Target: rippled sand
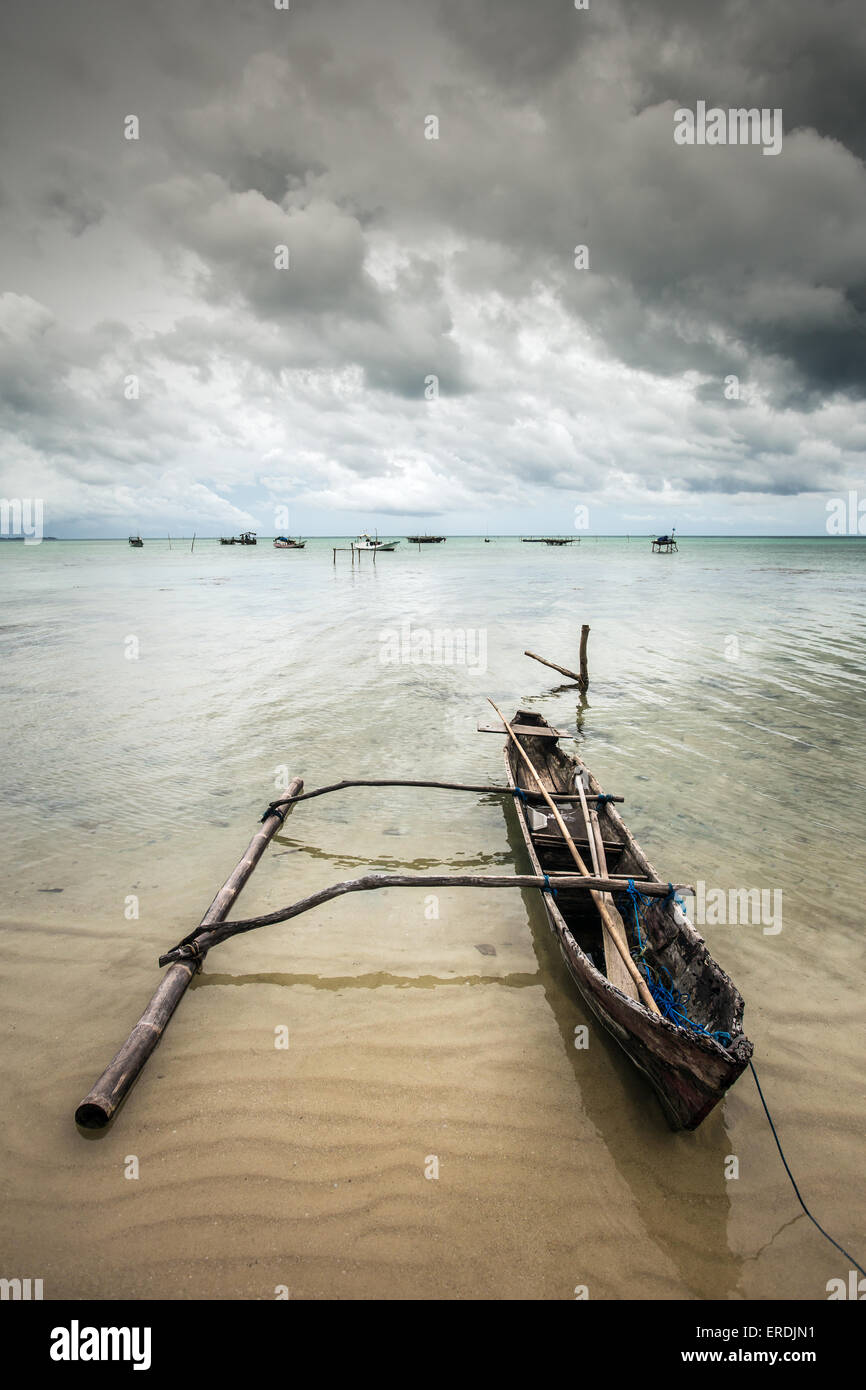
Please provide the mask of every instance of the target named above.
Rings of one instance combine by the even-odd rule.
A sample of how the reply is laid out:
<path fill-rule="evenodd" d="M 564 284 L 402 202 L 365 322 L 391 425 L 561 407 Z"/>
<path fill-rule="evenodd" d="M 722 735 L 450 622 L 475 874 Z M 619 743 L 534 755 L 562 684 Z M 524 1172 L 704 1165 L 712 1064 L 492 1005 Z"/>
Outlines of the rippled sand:
<path fill-rule="evenodd" d="M 574 1049 L 574 1027 L 586 1021 L 531 894 L 440 890 L 437 917 L 413 889 L 353 897 L 214 950 L 116 1121 L 105 1133 L 79 1133 L 71 1112 L 137 1018 L 158 979 L 156 955 L 190 929 L 240 855 L 284 763 L 312 786 L 352 774 L 503 780 L 500 739 L 475 734 L 489 692 L 506 707 L 526 703 L 573 727 L 576 703 L 520 654 L 527 645 L 569 665 L 581 619 L 590 620 L 592 684 L 582 749 L 662 873 L 727 886 L 782 887 L 784 928 L 705 926 L 708 943 L 742 990 L 759 1072 L 793 1168 L 813 1212 L 860 1259 L 866 1237 L 860 1170 L 864 1109 L 860 862 L 863 831 L 863 633 L 857 618 L 865 549 L 822 542 L 684 544 L 674 564 L 619 542 L 555 552 L 451 540 L 431 554 L 404 554 L 359 576 L 331 567 L 330 552 L 176 555 L 43 546 L 25 578 L 0 554 L 28 618 L 7 638 L 2 667 L 13 764 L 3 833 L 15 867 L 0 948 L 4 1034 L 1 1273 L 44 1279 L 45 1297 L 270 1298 L 284 1285 L 292 1298 L 569 1298 L 584 1284 L 591 1298 L 826 1298 L 825 1283 L 848 1267 L 799 1212 L 748 1075 L 695 1135 L 672 1135 L 642 1078 L 591 1022 L 589 1050 Z M 497 800 L 430 792 L 353 790 L 296 808 L 241 899 L 243 915 L 272 908 L 365 868 L 520 870 L 515 825 Z M 404 618 L 486 630 L 489 670 L 390 666 L 379 661 L 381 629 Z M 123 661 L 122 638 L 141 630 L 141 661 Z M 740 634 L 737 662 L 722 654 L 729 635 Z M 139 919 L 123 918 L 128 894 L 140 898 Z M 726 1156 L 739 1158 L 739 1179 L 725 1180 Z M 288 1027 L 289 1049 L 274 1047 L 277 1027 Z"/>

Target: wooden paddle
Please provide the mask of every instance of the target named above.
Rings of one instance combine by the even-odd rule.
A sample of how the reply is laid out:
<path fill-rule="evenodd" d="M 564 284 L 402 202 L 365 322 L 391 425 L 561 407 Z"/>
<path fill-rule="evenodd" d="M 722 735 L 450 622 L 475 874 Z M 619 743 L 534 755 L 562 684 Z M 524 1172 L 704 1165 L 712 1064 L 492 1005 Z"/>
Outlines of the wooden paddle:
<path fill-rule="evenodd" d="M 615 924 L 600 893 L 593 891 L 591 896 L 597 906 L 605 934 L 609 934 L 629 974 L 637 987 L 641 1000 L 652 1013 L 660 1016 L 660 1011 L 647 986 L 630 955 L 627 944 L 617 933 Z M 555 804 L 543 784 L 532 762 L 505 717 L 489 696 L 488 701 L 496 712 L 520 756 L 535 780 L 541 794 L 551 810 L 579 871 L 585 877 L 591 876 Z"/>

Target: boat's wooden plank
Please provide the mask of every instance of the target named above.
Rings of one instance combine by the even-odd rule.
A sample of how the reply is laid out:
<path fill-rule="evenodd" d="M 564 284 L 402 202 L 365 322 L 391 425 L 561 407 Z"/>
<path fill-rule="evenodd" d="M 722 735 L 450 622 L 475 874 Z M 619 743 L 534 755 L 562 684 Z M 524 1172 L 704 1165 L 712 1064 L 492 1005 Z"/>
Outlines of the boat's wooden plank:
<path fill-rule="evenodd" d="M 512 725 L 514 732 L 519 735 L 528 735 L 534 737 L 553 739 L 564 738 L 572 739 L 576 736 L 568 731 L 557 729 L 550 726 L 518 725 Z M 476 727 L 478 732 L 493 733 L 505 736 L 506 731 L 503 725 L 492 725 L 480 724 Z"/>
<path fill-rule="evenodd" d="M 565 840 L 561 835 L 554 832 L 539 832 L 533 834 L 534 841 L 544 848 L 567 848 Z M 605 853 L 614 853 L 623 851 L 626 847 L 624 843 L 615 841 L 603 841 Z M 572 836 L 579 849 L 582 845 L 589 850 L 590 846 L 588 839 Z"/>

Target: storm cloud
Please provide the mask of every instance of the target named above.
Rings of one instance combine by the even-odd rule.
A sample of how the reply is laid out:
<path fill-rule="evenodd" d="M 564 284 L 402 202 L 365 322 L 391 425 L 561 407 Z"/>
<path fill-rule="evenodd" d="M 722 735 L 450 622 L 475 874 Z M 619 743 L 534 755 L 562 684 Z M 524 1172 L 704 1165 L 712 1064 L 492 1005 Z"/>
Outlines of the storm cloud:
<path fill-rule="evenodd" d="M 52 534 L 121 534 L 129 525 L 271 526 L 274 506 L 288 503 L 307 531 L 344 532 L 377 517 L 437 517 L 452 530 L 519 529 L 532 506 L 540 524 L 562 525 L 563 507 L 589 505 L 592 530 L 635 530 L 635 518 L 686 529 L 820 529 L 826 496 L 864 477 L 866 366 L 866 192 L 862 14 L 853 2 L 694 5 L 683 0 L 592 0 L 585 11 L 559 0 L 318 1 L 281 10 L 266 1 L 11 2 L 3 8 L 0 101 L 3 245 L 0 314 L 0 488 L 6 497 L 42 495 Z M 673 113 L 696 106 L 782 108 L 784 147 L 770 160 L 756 146 L 677 146 Z"/>

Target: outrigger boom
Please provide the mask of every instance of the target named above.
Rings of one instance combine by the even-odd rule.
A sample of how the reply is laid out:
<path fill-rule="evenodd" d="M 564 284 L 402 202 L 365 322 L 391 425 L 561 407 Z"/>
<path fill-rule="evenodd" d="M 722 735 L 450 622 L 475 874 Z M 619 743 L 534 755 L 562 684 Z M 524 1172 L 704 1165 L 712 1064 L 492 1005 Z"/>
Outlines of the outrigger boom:
<path fill-rule="evenodd" d="M 560 890 L 584 898 L 635 890 L 648 899 L 670 901 L 677 892 L 694 893 L 689 885 L 664 883 L 654 876 L 603 872 L 590 874 L 580 860 L 581 873 L 543 870 L 536 865 L 536 873 L 520 875 L 433 875 L 371 874 L 329 886 L 282 909 L 253 918 L 229 921 L 229 913 L 268 845 L 296 803 L 353 787 L 424 787 L 514 798 L 529 815 L 534 802 L 561 803 L 567 815 L 569 805 L 583 800 L 600 807 L 624 799 L 593 789 L 574 791 L 541 787 L 537 791 L 519 785 L 512 775 L 508 786 L 415 779 L 347 779 L 305 792 L 302 777 L 293 778 L 284 795 L 269 804 L 255 833 L 237 867 L 222 886 L 196 929 L 158 959 L 161 966 L 168 967 L 147 1008 L 112 1061 L 76 1109 L 75 1120 L 84 1128 L 101 1128 L 108 1124 L 133 1086 L 210 948 L 235 935 L 292 919 L 328 901 L 350 893 L 397 887 L 427 888 L 454 887 L 540 889 L 551 902 Z M 521 726 L 519 722 L 509 728 L 512 735 Z"/>

